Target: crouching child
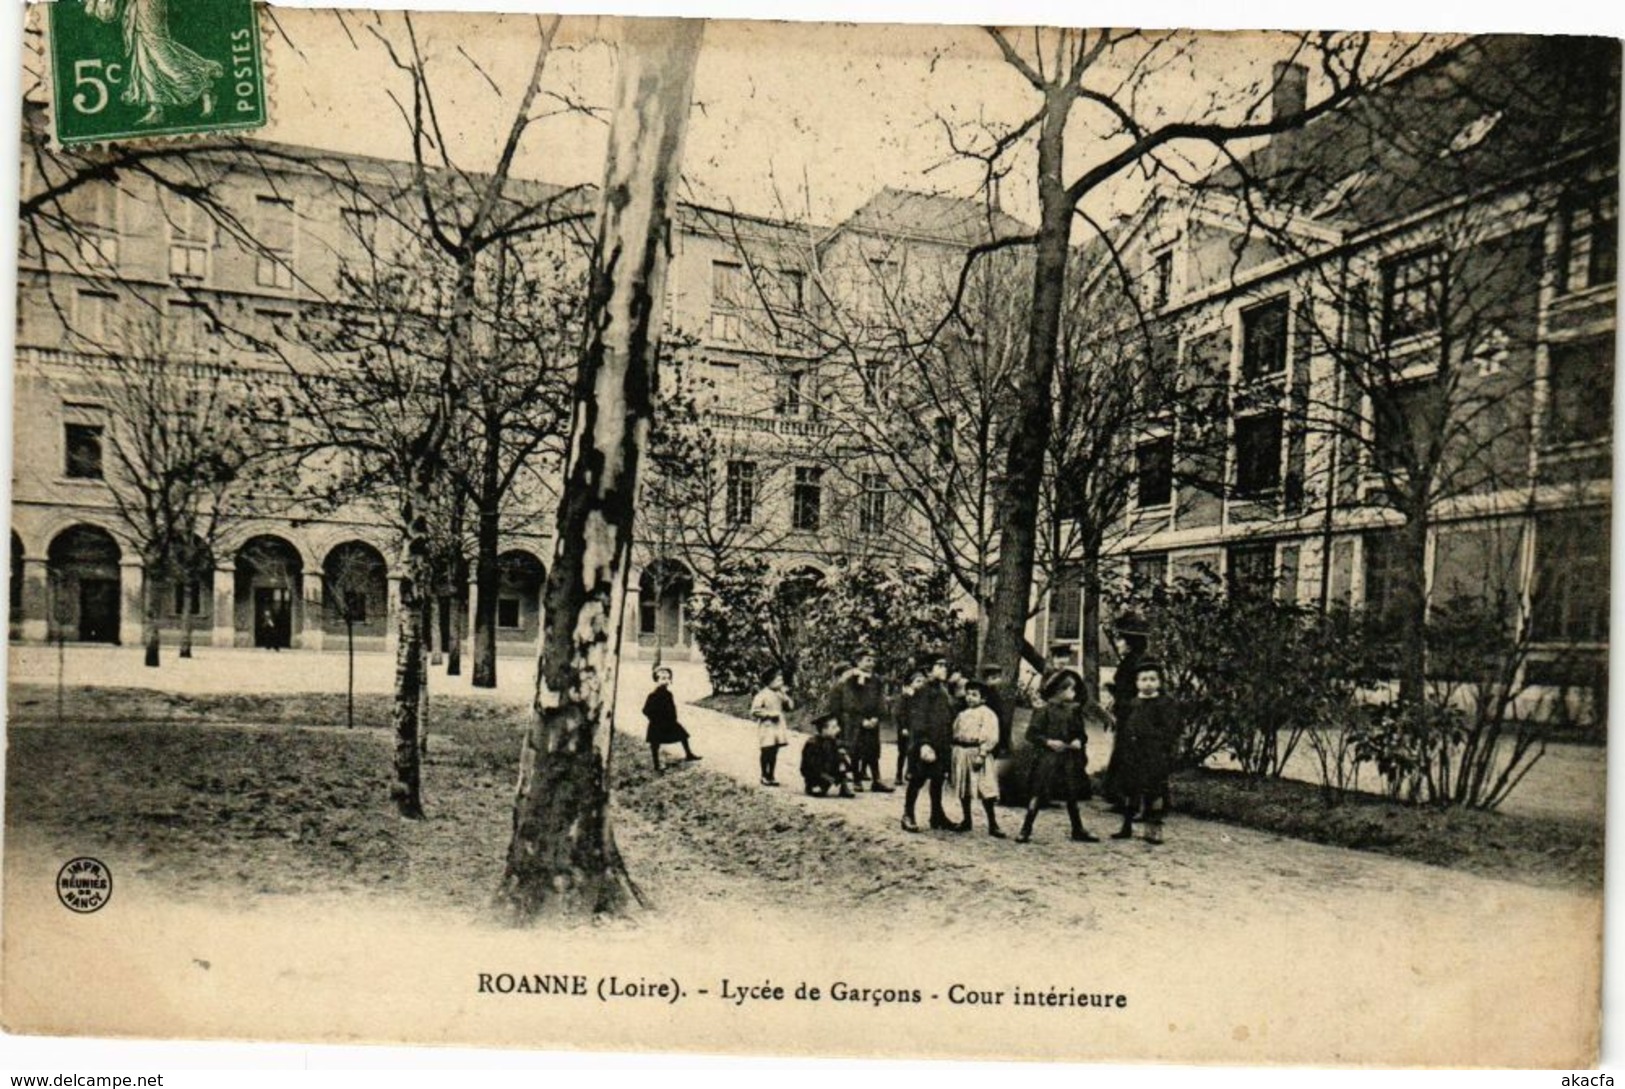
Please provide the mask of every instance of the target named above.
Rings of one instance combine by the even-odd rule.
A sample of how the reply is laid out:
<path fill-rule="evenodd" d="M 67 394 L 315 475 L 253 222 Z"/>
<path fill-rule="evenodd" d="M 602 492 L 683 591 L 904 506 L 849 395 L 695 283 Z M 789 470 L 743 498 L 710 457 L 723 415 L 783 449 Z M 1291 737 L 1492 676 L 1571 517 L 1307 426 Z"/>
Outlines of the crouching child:
<path fill-rule="evenodd" d="M 805 744 L 802 750 L 800 768 L 807 794 L 822 797 L 827 796 L 835 789 L 842 798 L 853 798 L 851 760 L 840 739 L 841 727 L 839 716 L 827 710 L 813 719 L 815 734 Z"/>

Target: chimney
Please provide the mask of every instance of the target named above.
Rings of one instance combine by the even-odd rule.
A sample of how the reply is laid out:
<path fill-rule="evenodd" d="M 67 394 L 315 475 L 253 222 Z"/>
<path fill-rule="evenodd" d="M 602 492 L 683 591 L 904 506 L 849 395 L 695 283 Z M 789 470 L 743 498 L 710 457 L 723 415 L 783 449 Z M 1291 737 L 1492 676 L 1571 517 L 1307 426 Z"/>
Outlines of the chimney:
<path fill-rule="evenodd" d="M 1307 69 L 1303 65 L 1285 61 L 1279 61 L 1274 64 L 1271 97 L 1271 121 L 1294 116 L 1303 112 L 1307 103 Z"/>

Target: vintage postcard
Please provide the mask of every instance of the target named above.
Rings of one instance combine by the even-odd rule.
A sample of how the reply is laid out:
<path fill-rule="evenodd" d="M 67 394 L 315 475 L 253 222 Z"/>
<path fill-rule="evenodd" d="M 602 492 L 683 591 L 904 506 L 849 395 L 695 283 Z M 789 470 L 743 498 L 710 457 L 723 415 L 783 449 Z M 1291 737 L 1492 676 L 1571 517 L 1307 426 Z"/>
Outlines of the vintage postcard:
<path fill-rule="evenodd" d="M 1586 1067 L 1599 1058 L 1622 48 L 1608 37 L 870 25 L 285 8 L 234 0 L 56 0 L 30 9 L 25 27 L 13 387 L 3 909 L 3 1024 L 8 1033 L 798 1055 L 1332 1065 Z"/>

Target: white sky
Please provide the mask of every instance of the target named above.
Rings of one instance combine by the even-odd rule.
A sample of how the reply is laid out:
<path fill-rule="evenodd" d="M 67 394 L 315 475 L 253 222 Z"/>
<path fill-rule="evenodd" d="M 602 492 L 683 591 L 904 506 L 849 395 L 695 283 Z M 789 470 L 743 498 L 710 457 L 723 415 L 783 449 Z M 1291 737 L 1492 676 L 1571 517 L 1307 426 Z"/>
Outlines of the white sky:
<path fill-rule="evenodd" d="M 760 214 L 831 223 L 849 214 L 883 185 L 972 195 L 981 179 L 979 166 L 954 155 L 943 121 L 965 134 L 1019 120 L 1033 109 L 1037 99 L 980 29 L 963 27 L 725 22 L 709 25 L 700 62 L 684 169 L 691 199 Z M 388 60 L 381 36 L 403 48 L 407 39 L 401 15 L 283 9 L 270 43 L 276 85 L 270 138 L 390 157 L 408 156 L 410 129 L 390 93 L 405 103 L 409 85 Z M 461 165 L 476 167 L 492 162 L 532 63 L 538 32 L 532 15 L 418 14 L 414 17 L 454 156 Z M 1215 33 L 1184 49 L 1165 46 L 1151 100 L 1169 114 L 1200 115 L 1214 98 L 1251 98 L 1289 44 L 1283 35 Z M 520 174 L 563 183 L 596 182 L 601 165 L 602 123 L 567 114 L 550 118 L 528 132 L 517 167 Z M 613 22 L 583 16 L 566 22 L 562 36 L 572 47 L 551 57 L 546 86 L 600 106 L 611 99 Z M 1001 188 L 1005 209 L 1030 222 L 1037 217 L 1028 156 Z M 1083 111 L 1068 136 L 1077 166 L 1104 150 Z M 1128 178 L 1095 201 L 1093 211 L 1107 215 L 1137 205 L 1140 190 Z"/>

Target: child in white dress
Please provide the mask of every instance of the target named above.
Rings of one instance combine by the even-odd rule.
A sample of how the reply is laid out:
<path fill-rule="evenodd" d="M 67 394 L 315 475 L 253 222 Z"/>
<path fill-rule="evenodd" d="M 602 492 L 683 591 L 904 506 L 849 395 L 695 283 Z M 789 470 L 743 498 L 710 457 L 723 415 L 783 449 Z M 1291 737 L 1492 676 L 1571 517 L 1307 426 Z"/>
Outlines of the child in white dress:
<path fill-rule="evenodd" d="M 962 820 L 954 829 L 959 832 L 971 831 L 971 800 L 973 795 L 981 800 L 987 820 L 989 835 L 994 838 L 1005 838 L 997 823 L 995 805 L 999 793 L 992 753 L 999 743 L 1000 723 L 997 715 L 987 704 L 987 685 L 970 681 L 965 690 L 966 707 L 955 717 L 949 775 L 950 790 L 961 800 Z"/>

